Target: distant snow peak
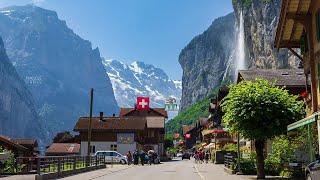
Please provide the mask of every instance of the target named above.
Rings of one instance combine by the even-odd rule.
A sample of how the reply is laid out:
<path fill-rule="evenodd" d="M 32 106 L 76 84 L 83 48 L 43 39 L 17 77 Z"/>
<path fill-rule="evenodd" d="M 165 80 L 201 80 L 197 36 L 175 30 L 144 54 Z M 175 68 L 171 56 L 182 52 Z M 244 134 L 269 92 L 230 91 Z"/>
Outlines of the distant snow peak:
<path fill-rule="evenodd" d="M 131 64 L 130 69 L 134 70 L 132 71 L 138 73 L 140 74 L 143 73 L 143 69 L 138 65 L 141 64 L 137 61 L 135 61 Z"/>
<path fill-rule="evenodd" d="M 120 61 L 113 59 L 102 59 L 102 62 L 111 81 L 117 102 L 118 102 L 119 106 L 126 107 L 133 107 L 137 96 L 149 96 L 151 99 L 151 107 L 164 107 L 165 101 L 167 98 L 171 97 L 175 98 L 179 103 L 180 101 L 182 88 L 180 80 L 174 80 L 170 79 L 164 71 L 149 64 L 143 63 L 145 62 L 135 61 L 129 65 Z"/>

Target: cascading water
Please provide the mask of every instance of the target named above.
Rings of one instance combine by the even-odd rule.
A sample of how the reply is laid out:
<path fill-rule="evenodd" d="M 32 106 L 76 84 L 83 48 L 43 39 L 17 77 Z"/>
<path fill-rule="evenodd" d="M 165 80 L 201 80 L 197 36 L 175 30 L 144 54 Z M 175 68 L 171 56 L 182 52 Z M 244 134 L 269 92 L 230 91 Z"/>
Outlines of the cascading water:
<path fill-rule="evenodd" d="M 238 30 L 237 40 L 237 44 L 235 58 L 235 69 L 236 77 L 239 70 L 244 70 L 248 67 L 246 67 L 245 56 L 245 50 L 244 33 L 244 23 L 242 11 L 240 11 L 239 25 Z"/>

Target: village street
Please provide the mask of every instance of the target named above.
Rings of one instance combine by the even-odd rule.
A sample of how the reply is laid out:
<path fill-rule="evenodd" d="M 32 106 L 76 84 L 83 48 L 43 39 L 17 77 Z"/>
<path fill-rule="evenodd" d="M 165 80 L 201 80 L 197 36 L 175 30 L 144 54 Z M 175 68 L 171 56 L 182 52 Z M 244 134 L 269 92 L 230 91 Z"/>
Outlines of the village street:
<path fill-rule="evenodd" d="M 193 160 L 183 160 L 178 159 L 168 162 L 163 162 L 162 164 L 149 166 L 150 165 L 140 166 L 129 166 L 116 165 L 113 167 L 107 166 L 110 168 L 90 172 L 68 177 L 62 179 L 68 180 L 91 179 L 102 180 L 106 180 L 110 179 L 115 180 L 122 180 L 126 179 L 135 180 L 195 180 L 220 179 L 227 180 L 253 179 L 257 176 L 242 176 L 230 175 L 226 173 L 223 169 L 223 165 L 207 164 L 195 164 Z"/>

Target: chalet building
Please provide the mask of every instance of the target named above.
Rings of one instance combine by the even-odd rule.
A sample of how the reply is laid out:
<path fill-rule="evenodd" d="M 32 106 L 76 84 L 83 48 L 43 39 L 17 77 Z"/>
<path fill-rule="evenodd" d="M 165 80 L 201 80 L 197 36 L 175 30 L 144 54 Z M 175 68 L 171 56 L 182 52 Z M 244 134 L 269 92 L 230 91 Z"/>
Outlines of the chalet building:
<path fill-rule="evenodd" d="M 48 156 L 65 156 L 76 155 L 80 155 L 80 144 L 72 143 L 52 143 L 47 149 L 45 155 Z"/>
<path fill-rule="evenodd" d="M 229 88 L 227 86 L 223 86 L 221 87 L 220 87 L 217 93 L 216 97 L 212 98 L 209 107 L 209 116 L 208 121 L 213 123 L 212 124 L 209 128 L 214 128 L 221 127 L 222 122 L 222 118 L 223 114 L 221 106 L 221 102 L 224 97 L 227 96 L 228 92 L 229 92 Z"/>
<path fill-rule="evenodd" d="M 310 86 L 309 83 L 306 78 L 302 69 L 280 69 L 276 70 L 268 69 L 269 70 L 263 69 L 258 69 L 256 70 L 240 70 L 238 74 L 237 83 L 241 82 L 242 81 L 254 81 L 257 79 L 264 79 L 269 81 L 270 82 L 274 82 L 276 86 L 281 87 L 287 90 L 290 94 L 297 95 L 302 95 L 306 92 L 310 90 Z"/>
<path fill-rule="evenodd" d="M 191 149 L 196 143 L 196 138 L 197 136 L 194 125 L 184 125 L 182 126 L 183 136 L 185 140 L 185 145 L 187 149 Z"/>
<path fill-rule="evenodd" d="M 285 48 L 289 49 L 296 57 L 300 59 L 303 65 L 304 74 L 306 78 L 311 80 L 311 89 L 305 101 L 307 106 L 306 110 L 307 114 L 306 118 L 298 121 L 288 126 L 286 130 L 291 131 L 303 126 L 307 126 L 310 133 L 312 124 L 315 128 L 319 114 L 320 98 L 320 74 L 319 70 L 320 66 L 320 0 L 283 0 L 282 2 L 280 16 L 278 23 L 274 44 L 277 49 Z M 312 150 L 311 139 L 308 138 L 310 161 L 314 159 Z M 318 135 L 320 131 L 318 121 Z M 300 52 L 298 54 L 297 48 Z M 318 137 L 319 142 L 320 142 L 320 138 Z"/>
<path fill-rule="evenodd" d="M 0 147 L 1 147 L 12 152 L 15 156 L 16 157 L 27 157 L 32 151 L 31 152 L 25 147 L 16 143 L 13 141 L 8 137 L 2 136 L 0 134 Z"/>
<path fill-rule="evenodd" d="M 38 144 L 37 140 L 33 139 L 13 139 L 12 141 L 15 143 L 25 147 L 28 149 L 28 153 L 27 156 L 37 156 L 39 153 Z"/>
<path fill-rule="evenodd" d="M 203 141 L 203 138 L 202 131 L 208 127 L 208 118 L 199 118 L 194 124 L 187 126 L 183 126 L 183 135 L 185 139 L 185 144 L 187 149 L 189 149 L 193 147 L 194 145 Z"/>
<path fill-rule="evenodd" d="M 141 150 L 147 151 L 151 149 L 163 156 L 164 150 L 163 144 L 164 142 L 164 132 L 165 134 L 164 124 L 167 117 L 167 113 L 164 108 L 151 108 L 148 110 L 140 111 L 134 108 L 121 108 L 119 117 L 103 117 L 101 122 L 100 117 L 92 117 L 92 124 L 91 147 L 90 152 L 93 153 L 100 150 L 115 150 L 122 154 L 126 154 L 128 151 Z M 89 117 L 81 117 L 76 124 L 74 130 L 75 131 L 79 132 L 81 141 L 81 155 L 87 155 L 87 143 L 88 133 Z"/>

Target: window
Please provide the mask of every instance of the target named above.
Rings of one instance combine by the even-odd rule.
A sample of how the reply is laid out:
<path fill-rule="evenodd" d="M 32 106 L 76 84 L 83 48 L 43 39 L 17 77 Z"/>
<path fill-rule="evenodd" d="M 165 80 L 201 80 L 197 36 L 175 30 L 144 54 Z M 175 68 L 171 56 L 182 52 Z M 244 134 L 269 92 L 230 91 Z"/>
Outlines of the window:
<path fill-rule="evenodd" d="M 117 145 L 115 144 L 111 144 L 110 146 L 110 150 L 113 151 L 117 151 Z"/>
<path fill-rule="evenodd" d="M 319 43 L 320 41 L 320 9 L 319 9 L 316 14 L 316 29 L 317 39 Z"/>
<path fill-rule="evenodd" d="M 95 153 L 95 146 L 93 145 L 94 146 L 90 146 L 90 153 Z"/>
<path fill-rule="evenodd" d="M 104 155 L 104 153 L 103 152 L 99 152 L 95 155 L 100 156 Z"/>
<path fill-rule="evenodd" d="M 119 155 L 115 152 L 111 152 L 111 156 L 115 157 Z"/>
<path fill-rule="evenodd" d="M 148 133 L 148 137 L 154 137 L 154 130 L 149 130 Z"/>

